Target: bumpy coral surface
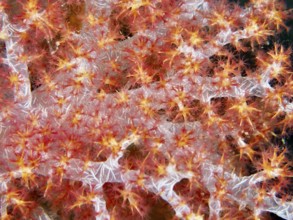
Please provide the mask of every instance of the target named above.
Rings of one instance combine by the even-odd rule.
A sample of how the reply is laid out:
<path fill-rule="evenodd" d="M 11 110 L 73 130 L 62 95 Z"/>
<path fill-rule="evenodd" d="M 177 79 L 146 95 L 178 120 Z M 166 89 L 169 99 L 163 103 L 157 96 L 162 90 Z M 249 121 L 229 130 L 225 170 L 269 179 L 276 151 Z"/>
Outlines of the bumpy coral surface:
<path fill-rule="evenodd" d="M 283 3 L 277 0 L 251 0 L 241 5 L 225 0 L 2 0 L 0 5 L 0 211 L 1 219 L 40 219 L 44 220 L 57 219 L 95 220 L 184 219 L 190 220 L 211 219 L 273 219 L 272 215 L 293 220 L 292 187 L 292 156 L 286 139 L 292 132 L 293 91 L 291 49 L 278 40 L 278 35 L 289 30 L 286 21 L 292 16 Z"/>

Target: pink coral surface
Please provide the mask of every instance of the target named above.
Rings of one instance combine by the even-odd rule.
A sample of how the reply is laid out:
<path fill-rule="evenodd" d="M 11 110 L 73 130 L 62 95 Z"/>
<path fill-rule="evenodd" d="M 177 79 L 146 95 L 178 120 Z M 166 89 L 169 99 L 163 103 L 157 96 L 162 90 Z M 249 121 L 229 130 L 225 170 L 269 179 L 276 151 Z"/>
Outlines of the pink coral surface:
<path fill-rule="evenodd" d="M 291 50 L 279 42 L 277 36 L 288 29 L 285 22 L 292 16 L 280 0 L 252 0 L 241 6 L 226 0 L 10 0 L 0 1 L 0 213 L 1 219 L 40 219 L 44 220 L 57 219 L 97 220 L 182 219 L 190 220 L 211 219 L 271 219 L 269 212 L 289 220 L 293 220 L 292 187 L 292 159 L 284 139 L 292 130 L 293 95 Z"/>

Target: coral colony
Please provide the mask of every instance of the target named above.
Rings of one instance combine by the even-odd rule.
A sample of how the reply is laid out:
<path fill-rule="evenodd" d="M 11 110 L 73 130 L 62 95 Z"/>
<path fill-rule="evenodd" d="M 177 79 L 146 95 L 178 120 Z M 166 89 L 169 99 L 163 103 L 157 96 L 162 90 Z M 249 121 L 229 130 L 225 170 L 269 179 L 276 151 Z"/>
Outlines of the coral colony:
<path fill-rule="evenodd" d="M 289 220 L 293 220 L 292 187 L 292 155 L 286 139 L 292 130 L 293 92 L 291 49 L 278 40 L 279 35 L 290 30 L 285 22 L 293 16 L 283 3 L 277 0 L 251 0 L 242 5 L 224 0 L 2 0 L 0 4 L 0 151 L 0 210 L 1 220 L 92 220 L 156 220 L 184 220 L 219 219 L 224 220 L 275 219 L 280 217 Z"/>

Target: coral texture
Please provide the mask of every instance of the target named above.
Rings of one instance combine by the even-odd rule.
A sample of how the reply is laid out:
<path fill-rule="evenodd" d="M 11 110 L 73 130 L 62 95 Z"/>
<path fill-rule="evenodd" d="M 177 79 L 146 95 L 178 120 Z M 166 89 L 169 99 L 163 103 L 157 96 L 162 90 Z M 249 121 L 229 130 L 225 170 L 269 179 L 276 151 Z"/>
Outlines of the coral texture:
<path fill-rule="evenodd" d="M 285 22 L 292 16 L 282 1 L 274 0 L 251 0 L 242 5 L 224 0 L 2 0 L 0 5 L 0 219 L 40 219 L 44 220 L 57 219 L 135 220 L 144 219 L 185 219 L 190 220 L 211 219 L 270 219 L 272 214 L 289 220 L 293 220 L 292 187 L 292 157 L 286 139 L 292 132 L 293 91 L 291 49 L 278 41 L 278 35 L 289 30 Z"/>

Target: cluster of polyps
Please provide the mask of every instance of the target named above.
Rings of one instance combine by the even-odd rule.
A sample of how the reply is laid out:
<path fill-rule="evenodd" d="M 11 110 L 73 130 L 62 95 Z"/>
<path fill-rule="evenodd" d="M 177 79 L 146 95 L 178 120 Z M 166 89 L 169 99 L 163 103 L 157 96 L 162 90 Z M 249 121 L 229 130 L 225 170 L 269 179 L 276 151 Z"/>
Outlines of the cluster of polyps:
<path fill-rule="evenodd" d="M 292 72 L 290 60 L 290 50 L 274 42 L 274 35 L 287 28 L 283 20 L 289 15 L 279 1 L 252 0 L 244 7 L 224 1 L 210 0 L 137 0 L 97 1 L 85 0 L 75 1 L 57 0 L 53 1 L 31 0 L 14 2 L 8 0 L 0 3 L 0 47 L 1 51 L 0 82 L 1 95 L 0 100 L 1 168 L 0 203 L 1 219 L 178 219 L 268 219 L 267 211 L 292 220 L 293 209 L 290 185 L 292 170 L 285 142 L 276 141 L 292 130 Z"/>

